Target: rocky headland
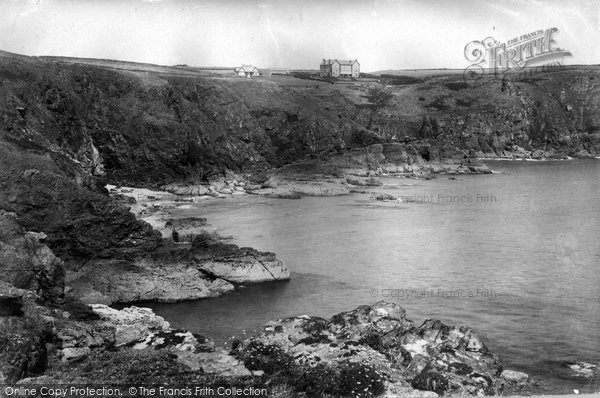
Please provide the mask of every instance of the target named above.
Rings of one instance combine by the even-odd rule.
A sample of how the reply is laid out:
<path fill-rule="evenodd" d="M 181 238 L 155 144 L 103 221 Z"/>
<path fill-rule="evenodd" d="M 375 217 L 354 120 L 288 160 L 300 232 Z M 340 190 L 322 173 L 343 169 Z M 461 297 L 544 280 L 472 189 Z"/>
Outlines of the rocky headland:
<path fill-rule="evenodd" d="M 382 302 L 325 320 L 311 317 L 290 318 L 268 325 L 263 334 L 236 343 L 234 347 L 214 348 L 208 338 L 173 329 L 151 312 L 136 308 L 117 311 L 104 305 L 152 300 L 169 302 L 214 297 L 235 289 L 235 285 L 289 279 L 291 273 L 275 254 L 237 246 L 217 234 L 205 218 L 173 219 L 165 209 L 210 198 L 252 194 L 293 200 L 306 195 L 341 195 L 378 188 L 378 176 L 393 175 L 414 178 L 434 178 L 436 174 L 490 173 L 479 158 L 552 159 L 595 157 L 600 153 L 599 68 L 577 67 L 545 72 L 518 82 L 489 79 L 465 83 L 457 76 L 429 76 L 403 84 L 385 78 L 334 84 L 285 76 L 252 80 L 213 75 L 202 70 L 52 57 L 27 57 L 0 51 L 0 376 L 0 381 L 14 382 L 41 375 L 47 380 L 167 381 L 209 380 L 279 386 L 283 393 L 344 395 L 357 389 L 349 380 L 366 377 L 362 396 L 396 391 L 400 394 L 497 394 L 503 381 L 524 382 L 524 375 L 502 372 L 498 361 L 469 329 L 450 327 L 431 320 L 417 327 L 405 318 L 403 310 Z M 383 90 L 390 94 L 385 104 L 375 99 Z M 312 385 L 317 375 L 331 378 Z M 576 365 L 588 373 L 592 368 Z"/>
<path fill-rule="evenodd" d="M 405 317 L 405 311 L 397 305 L 384 302 L 363 306 L 327 319 L 303 315 L 269 322 L 260 334 L 231 342 L 229 346 L 219 347 L 208 337 L 171 327 L 169 323 L 146 308 L 132 307 L 117 310 L 101 304 L 85 305 L 75 301 L 54 305 L 40 305 L 38 296 L 32 291 L 7 288 L 3 281 L 0 300 L 10 300 L 13 310 L 0 316 L 0 381 L 19 386 L 81 384 L 132 385 L 179 385 L 228 386 L 237 385 L 268 389 L 275 397 L 378 396 L 432 397 L 447 395 L 496 395 L 506 391 L 526 391 L 531 385 L 527 375 L 516 371 L 504 370 L 500 362 L 471 329 L 446 325 L 436 320 L 427 320 L 418 326 Z"/>

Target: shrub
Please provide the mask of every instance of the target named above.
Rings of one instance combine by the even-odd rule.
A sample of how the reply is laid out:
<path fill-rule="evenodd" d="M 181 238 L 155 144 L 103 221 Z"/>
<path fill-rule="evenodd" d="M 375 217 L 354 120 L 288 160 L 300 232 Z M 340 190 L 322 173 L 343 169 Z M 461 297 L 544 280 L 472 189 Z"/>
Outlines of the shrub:
<path fill-rule="evenodd" d="M 234 353 L 245 365 L 249 370 L 263 370 L 270 386 L 287 386 L 298 393 L 303 393 L 310 397 L 345 397 L 349 396 L 356 397 L 372 397 L 382 394 L 385 390 L 384 382 L 387 377 L 379 373 L 373 366 L 358 363 L 344 362 L 337 364 L 330 364 L 320 363 L 316 365 L 297 364 L 291 355 L 287 354 L 279 347 L 275 345 L 268 345 L 252 340 L 246 347 Z"/>
<path fill-rule="evenodd" d="M 350 134 L 347 144 L 348 147 L 353 148 L 359 148 L 368 146 L 374 144 L 380 143 L 381 141 L 379 137 L 373 132 L 366 130 L 360 129 L 362 130 L 353 130 Z"/>
<path fill-rule="evenodd" d="M 412 380 L 411 385 L 415 389 L 427 391 L 432 391 L 436 393 L 441 396 L 446 390 L 447 392 L 449 386 L 448 381 L 443 375 L 435 371 L 429 370 L 425 370 L 419 374 Z"/>
<path fill-rule="evenodd" d="M 296 377 L 291 380 L 290 383 L 296 391 L 306 393 L 307 396 L 314 397 L 334 396 L 339 395 L 339 390 L 340 380 L 339 373 L 335 369 L 328 365 L 323 364 L 319 364 L 313 367 L 307 366 L 299 367 Z"/>
<path fill-rule="evenodd" d="M 243 360 L 245 366 L 251 370 L 263 370 L 268 376 L 279 372 L 292 372 L 292 369 L 295 365 L 292 356 L 286 353 L 279 347 L 275 345 L 266 345 L 260 342 L 252 341 L 243 350 L 236 352 L 239 359 Z"/>
<path fill-rule="evenodd" d="M 374 366 L 356 363 L 348 363 L 341 369 L 339 381 L 339 392 L 342 396 L 365 397 L 371 397 L 383 394 L 385 390 L 385 383 L 386 377 L 377 371 Z"/>

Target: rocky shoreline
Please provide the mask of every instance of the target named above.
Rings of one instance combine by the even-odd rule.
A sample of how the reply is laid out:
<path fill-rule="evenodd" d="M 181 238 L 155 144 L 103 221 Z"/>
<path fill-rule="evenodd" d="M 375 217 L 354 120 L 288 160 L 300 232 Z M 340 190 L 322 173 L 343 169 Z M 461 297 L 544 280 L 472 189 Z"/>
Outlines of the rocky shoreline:
<path fill-rule="evenodd" d="M 172 219 L 170 211 L 189 202 L 165 192 L 108 186 L 114 196 L 132 204 L 132 210 L 140 220 L 149 219 L 167 242 L 174 240 L 173 232 L 181 237 L 172 242 L 172 253 L 137 261 L 135 270 L 123 270 L 118 264 L 84 267 L 78 273 L 67 269 L 64 280 L 65 298 L 56 300 L 46 298 L 61 296 L 61 284 L 45 284 L 31 275 L 27 288 L 16 288 L 10 283 L 0 281 L 0 347 L 4 353 L 0 358 L 0 381 L 18 386 L 77 384 L 200 384 L 216 388 L 233 385 L 266 390 L 274 397 L 382 396 L 405 397 L 528 394 L 535 390 L 537 382 L 524 373 L 504 368 L 498 357 L 490 351 L 473 330 L 463 326 L 450 326 L 434 319 L 425 320 L 419 327 L 406 317 L 404 309 L 395 304 L 380 302 L 338 314 L 329 319 L 302 315 L 268 322 L 260 334 L 235 339 L 224 346 L 216 346 L 210 337 L 172 328 L 166 320 L 146 308 L 127 307 L 117 311 L 101 302 L 176 301 L 215 296 L 232 290 L 235 284 L 289 278 L 289 272 L 272 255 L 228 244 L 204 218 Z M 40 240 L 44 236 L 23 231 L 9 221 L 15 216 L 4 213 L 2 217 L 17 234 L 11 239 L 16 254 L 20 247 L 35 244 L 41 263 L 29 266 L 47 278 L 60 270 L 60 263 Z M 598 377 L 598 368 L 590 363 L 565 364 L 565 371 L 591 378 Z M 260 266 L 248 267 L 248 255 L 271 263 L 269 276 L 256 271 Z M 176 265 L 181 258 L 197 260 L 196 267 Z M 357 186 L 378 186 L 375 179 L 365 177 Z M 218 275 L 206 289 L 207 280 L 202 272 Z M 241 273 L 232 261 L 243 263 Z M 228 258 L 222 262 L 217 253 Z M 148 289 L 146 295 L 137 294 Z"/>
<path fill-rule="evenodd" d="M 196 200 L 188 197 L 228 197 L 247 194 L 257 195 L 271 198 L 298 199 L 303 196 L 329 196 L 346 195 L 356 191 L 358 187 L 376 187 L 383 184 L 376 178 L 382 176 L 390 176 L 413 179 L 431 179 L 440 174 L 452 175 L 471 174 L 492 174 L 486 165 L 465 153 L 460 152 L 456 157 L 437 161 L 426 161 L 413 146 L 396 143 L 375 144 L 362 148 L 355 149 L 323 159 L 304 160 L 277 168 L 244 175 L 230 172 L 200 184 L 181 182 L 161 186 L 160 189 L 178 196 L 187 197 L 189 201 Z"/>
<path fill-rule="evenodd" d="M 477 159 L 482 160 L 536 160 L 540 161 L 555 160 L 587 159 L 597 158 L 597 156 L 588 152 L 586 149 L 582 149 L 570 155 L 565 153 L 558 152 L 554 150 L 540 150 L 542 149 L 527 150 L 517 145 L 513 145 L 507 150 L 502 151 L 499 153 L 484 153 L 479 151 L 474 154 Z"/>
<path fill-rule="evenodd" d="M 227 347 L 216 347 L 210 338 L 171 328 L 167 321 L 146 309 L 131 306 L 118 311 L 104 305 L 145 300 L 169 302 L 216 296 L 232 290 L 236 284 L 289 279 L 289 270 L 271 254 L 229 244 L 202 218 L 172 219 L 168 211 L 187 204 L 181 197 L 158 191 L 108 186 L 115 199 L 128 204 L 139 221 L 149 220 L 162 237 L 164 244 L 143 256 L 92 259 L 78 268 L 68 267 L 45 246 L 43 234 L 26 232 L 20 227 L 16 215 L 4 212 L 0 216 L 5 234 L 1 237 L 4 245 L 11 245 L 11 250 L 2 252 L 32 271 L 28 274 L 19 273 L 0 283 L 0 346 L 5 354 L 1 358 L 0 381 L 20 385 L 106 382 L 154 384 L 162 377 L 173 383 L 203 383 L 216 386 L 237 384 L 268 389 L 275 396 L 435 396 L 447 394 L 499 394 L 506 386 L 519 389 L 528 389 L 527 376 L 519 373 L 504 373 L 499 361 L 469 328 L 447 326 L 435 320 L 428 320 L 418 327 L 405 317 L 404 310 L 396 305 L 382 302 L 337 315 L 329 320 L 307 316 L 294 317 L 270 322 L 261 334 L 234 341 Z M 140 362 L 151 364 L 141 372 L 115 364 Z M 354 177 L 365 180 L 349 180 L 359 186 L 378 186 L 373 177 Z M 32 246 L 37 254 L 26 252 Z"/>
<path fill-rule="evenodd" d="M 211 198 L 250 194 L 294 200 L 306 195 L 331 196 L 378 189 L 380 175 L 427 179 L 439 174 L 492 173 L 477 157 L 548 159 L 599 154 L 597 69 L 572 68 L 559 75 L 541 74 L 538 81 L 456 84 L 454 76 L 437 77 L 394 89 L 393 102 L 376 112 L 369 106 L 366 88 L 284 87 L 278 83 L 216 78 L 172 68 L 126 71 L 108 61 L 105 66 L 0 53 L 0 142 L 0 382 L 78 381 L 235 383 L 280 386 L 280 396 L 353 393 L 343 388 L 360 374 L 370 383 L 363 395 L 395 391 L 399 394 L 496 393 L 503 379 L 521 383 L 525 376 L 500 372 L 497 360 L 468 329 L 444 326 L 432 320 L 416 328 L 399 308 L 383 303 L 358 309 L 327 320 L 305 317 L 276 321 L 262 335 L 238 342 L 235 347 L 212 347 L 210 339 L 172 329 L 148 310 L 133 308 L 117 311 L 104 305 L 151 300 L 169 302 L 214 297 L 230 291 L 240 284 L 290 279 L 289 269 L 274 254 L 232 245 L 202 218 L 172 219 L 168 209 Z M 595 368 L 574 364 L 582 372 L 595 374 Z"/>
<path fill-rule="evenodd" d="M 161 237 L 163 244 L 142 256 L 104 257 L 92 259 L 77 268 L 66 266 L 45 244 L 45 234 L 24 231 L 14 213 L 1 212 L 2 264 L 18 264 L 30 273 L 6 274 L 13 278 L 0 280 L 0 353 L 0 381 L 18 386 L 99 383 L 140 385 L 161 383 L 266 388 L 273 397 L 381 396 L 412 397 L 519 394 L 530 394 L 538 383 L 524 373 L 504 368 L 498 357 L 488 349 L 474 331 L 467 327 L 446 325 L 435 319 L 427 319 L 419 326 L 405 317 L 405 310 L 395 304 L 380 302 L 338 314 L 329 319 L 301 315 L 269 322 L 259 334 L 235 339 L 228 345 L 219 347 L 208 337 L 171 327 L 167 321 L 146 308 L 128 307 L 118 310 L 105 304 L 145 301 L 171 302 L 218 296 L 234 289 L 235 285 L 289 279 L 289 270 L 274 255 L 226 243 L 230 238 L 220 236 L 204 217 L 173 218 L 172 211 L 209 198 L 230 196 L 221 192 L 217 195 L 192 196 L 152 190 L 107 185 L 112 197 L 130 210 L 138 221 L 149 224 Z M 263 185 L 282 186 L 280 181 L 300 181 L 312 190 L 324 181 L 349 189 L 377 189 L 381 184 L 375 173 L 348 173 L 341 177 L 325 175 L 304 179 L 289 171 L 285 174 L 269 174 L 258 192 L 241 178 L 232 182 L 225 179 L 225 186 L 251 187 L 232 191 L 240 195 L 255 194 L 272 197 Z M 564 366 L 565 374 L 588 379 L 598 377 L 597 366 L 585 363 L 569 363 Z"/>
<path fill-rule="evenodd" d="M 242 385 L 268 389 L 273 397 L 318 396 L 379 396 L 432 397 L 446 395 L 496 395 L 507 389 L 526 390 L 531 384 L 526 374 L 504 370 L 498 359 L 470 328 L 448 326 L 436 320 L 427 320 L 418 327 L 406 317 L 403 309 L 394 304 L 380 302 L 336 315 L 329 320 L 317 317 L 299 316 L 268 322 L 261 334 L 234 341 L 227 347 L 216 347 L 210 338 L 171 327 L 169 323 L 148 309 L 132 307 L 116 310 L 101 304 L 85 305 L 74 301 L 60 305 L 40 305 L 39 298 L 34 292 L 20 289 L 7 290 L 5 285 L 0 291 L 0 300 L 11 298 L 22 313 L 0 317 L 0 359 L 3 365 L 0 371 L 0 381 L 18 386 L 80 384 L 116 384 L 151 385 L 162 384 Z M 135 367 L 143 362 L 143 370 Z"/>
<path fill-rule="evenodd" d="M 164 242 L 161 247 L 136 258 L 125 262 L 120 259 L 106 258 L 96 260 L 92 259 L 76 269 L 67 269 L 65 278 L 66 292 L 85 303 L 96 304 L 124 303 L 149 300 L 163 302 L 172 302 L 212 297 L 216 297 L 234 289 L 235 285 L 273 281 L 286 281 L 290 279 L 290 273 L 286 265 L 275 257 L 274 253 L 258 251 L 252 248 L 242 247 L 226 242 L 228 239 L 217 234 L 211 226 L 203 218 L 171 219 L 167 218 L 166 206 L 173 208 L 176 202 L 165 205 L 164 201 L 158 204 L 152 200 L 136 204 L 136 214 L 143 223 L 149 221 L 155 230 L 160 232 Z M 137 189 L 131 189 L 140 195 Z M 161 193 L 149 191 L 156 195 Z M 153 198 L 157 196 L 147 195 Z"/>

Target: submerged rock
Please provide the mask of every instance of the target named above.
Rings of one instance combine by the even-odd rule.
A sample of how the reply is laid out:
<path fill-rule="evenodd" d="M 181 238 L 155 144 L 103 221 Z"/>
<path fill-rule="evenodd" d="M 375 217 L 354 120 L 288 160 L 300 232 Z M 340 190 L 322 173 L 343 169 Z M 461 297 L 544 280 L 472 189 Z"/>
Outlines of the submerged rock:
<path fill-rule="evenodd" d="M 508 382 L 513 383 L 519 384 L 523 384 L 527 382 L 529 378 L 529 376 L 525 373 L 506 369 L 508 370 L 504 370 L 501 374 L 501 377 Z"/>
<path fill-rule="evenodd" d="M 577 361 L 579 362 L 575 362 L 567 363 L 566 366 L 569 370 L 572 376 L 583 378 L 593 378 L 599 374 L 598 366 L 587 362 Z"/>
<path fill-rule="evenodd" d="M 397 197 L 393 195 L 385 193 L 378 193 L 380 194 L 375 194 L 373 197 L 373 199 L 380 201 L 384 201 L 397 200 Z"/>
<path fill-rule="evenodd" d="M 381 186 L 382 182 L 381 181 L 377 179 L 372 177 L 370 178 L 356 178 L 348 177 L 346 180 L 347 183 L 351 185 L 360 186 Z"/>
<path fill-rule="evenodd" d="M 300 193 L 292 191 L 288 192 L 274 191 L 276 192 L 268 192 L 261 195 L 268 198 L 281 199 L 301 199 L 302 195 Z"/>

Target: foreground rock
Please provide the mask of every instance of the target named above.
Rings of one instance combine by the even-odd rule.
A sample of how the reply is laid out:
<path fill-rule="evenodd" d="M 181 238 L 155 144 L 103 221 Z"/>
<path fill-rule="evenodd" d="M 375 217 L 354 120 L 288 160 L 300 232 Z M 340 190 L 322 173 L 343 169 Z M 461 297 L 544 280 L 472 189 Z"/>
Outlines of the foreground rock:
<path fill-rule="evenodd" d="M 352 311 L 338 314 L 329 320 L 306 316 L 288 318 L 268 323 L 262 334 L 237 343 L 234 350 L 250 370 L 262 370 L 266 373 L 287 372 L 292 374 L 298 371 L 298 367 L 310 375 L 313 391 L 320 394 L 373 396 L 383 394 L 403 394 L 420 396 L 418 391 L 427 391 L 439 394 L 495 395 L 501 393 L 504 381 L 500 376 L 502 369 L 500 362 L 471 329 L 463 327 L 448 326 L 436 320 L 428 320 L 418 327 L 405 317 L 404 309 L 394 304 L 380 302 L 371 306 L 362 306 Z"/>
<path fill-rule="evenodd" d="M 497 357 L 489 351 L 473 331 L 466 327 L 452 327 L 435 320 L 428 320 L 418 327 L 405 317 L 404 309 L 394 304 L 381 302 L 338 314 L 328 320 L 309 316 L 292 317 L 268 323 L 261 334 L 242 341 L 234 341 L 231 350 L 215 346 L 211 339 L 188 331 L 171 328 L 168 322 L 147 308 L 129 307 L 119 311 L 98 303 L 88 308 L 74 304 L 66 311 L 37 305 L 30 300 L 23 317 L 0 317 L 0 321 L 20 325 L 10 332 L 0 328 L 1 374 L 10 384 L 29 376 L 28 383 L 113 382 L 115 376 L 122 382 L 154 383 L 158 381 L 177 383 L 239 383 L 271 388 L 275 397 L 308 396 L 382 396 L 431 397 L 448 394 L 475 395 L 492 395 L 501 393 L 505 382 L 526 383 L 527 375 L 502 369 Z"/>

